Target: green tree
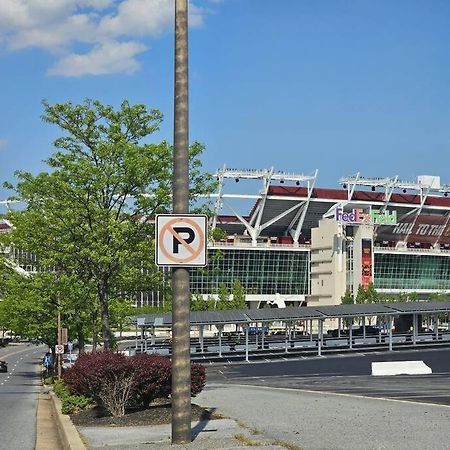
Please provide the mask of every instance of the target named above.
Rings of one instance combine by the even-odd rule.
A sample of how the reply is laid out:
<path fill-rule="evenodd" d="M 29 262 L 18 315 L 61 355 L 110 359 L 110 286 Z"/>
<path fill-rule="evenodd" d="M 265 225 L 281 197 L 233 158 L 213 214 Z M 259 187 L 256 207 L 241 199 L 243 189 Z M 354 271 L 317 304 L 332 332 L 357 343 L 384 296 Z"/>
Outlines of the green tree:
<path fill-rule="evenodd" d="M 202 295 L 198 292 L 195 292 L 195 293 L 191 295 L 191 310 L 194 311 L 204 311 L 209 310 L 210 305 L 208 301 L 204 299 Z"/>
<path fill-rule="evenodd" d="M 154 267 L 152 250 L 154 230 L 151 220 L 156 213 L 171 212 L 172 166 L 172 147 L 168 142 L 150 143 L 147 137 L 159 129 L 163 114 L 156 110 L 149 110 L 143 105 L 132 106 L 124 100 L 118 110 L 97 101 L 86 100 L 81 106 L 68 103 L 51 105 L 44 101 L 44 121 L 58 126 L 66 135 L 53 142 L 57 150 L 46 162 L 51 170 L 35 175 L 21 171 L 15 172 L 18 179 L 16 186 L 6 183 L 6 187 L 15 190 L 15 198 L 25 202 L 25 209 L 7 215 L 16 228 L 8 236 L 11 244 L 39 255 L 41 265 L 57 268 L 58 272 L 77 277 L 93 287 L 100 316 L 103 341 L 106 349 L 111 348 L 112 338 L 109 309 L 111 298 L 129 297 L 139 290 L 158 288 L 162 276 Z M 192 195 L 208 193 L 211 187 L 211 177 L 202 172 L 199 157 L 204 147 L 195 142 L 190 148 L 190 191 Z"/>
<path fill-rule="evenodd" d="M 363 286 L 361 285 L 358 286 L 357 294 L 355 298 L 355 303 L 358 304 L 362 304 L 367 302 L 367 293 Z"/>
<path fill-rule="evenodd" d="M 223 310 L 230 309 L 230 293 L 225 283 L 220 283 L 218 287 L 218 300 L 217 302 L 216 309 Z"/>
<path fill-rule="evenodd" d="M 246 295 L 245 290 L 241 283 L 238 279 L 233 280 L 232 296 L 233 296 L 230 307 L 232 309 L 247 309 L 246 299 Z"/>
<path fill-rule="evenodd" d="M 341 297 L 341 303 L 344 304 L 354 304 L 354 300 L 352 295 L 350 291 L 350 290 L 347 289 L 345 292 L 344 296 Z"/>
<path fill-rule="evenodd" d="M 370 282 L 367 289 L 366 294 L 367 303 L 379 303 L 380 299 L 378 293 L 375 288 L 373 282 Z"/>

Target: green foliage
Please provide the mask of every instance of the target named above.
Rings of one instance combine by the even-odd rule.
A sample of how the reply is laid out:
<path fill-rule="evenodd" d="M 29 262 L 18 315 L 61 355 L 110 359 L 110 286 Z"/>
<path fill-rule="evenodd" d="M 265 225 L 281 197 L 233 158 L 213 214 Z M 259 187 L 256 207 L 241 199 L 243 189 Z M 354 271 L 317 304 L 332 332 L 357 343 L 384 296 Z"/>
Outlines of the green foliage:
<path fill-rule="evenodd" d="M 246 297 L 245 290 L 241 283 L 237 278 L 233 282 L 233 288 L 232 292 L 233 298 L 230 307 L 232 309 L 245 309 L 247 308 L 246 301 L 245 302 Z"/>
<path fill-rule="evenodd" d="M 59 127 L 65 134 L 53 143 L 57 150 L 46 162 L 50 170 L 36 175 L 23 171 L 15 172 L 18 180 L 16 185 L 5 183 L 6 187 L 15 191 L 15 197 L 26 204 L 25 209 L 8 213 L 8 219 L 16 226 L 11 233 L 5 233 L 10 244 L 38 255 L 40 267 L 57 268 L 58 272 L 87 287 L 88 293 L 81 298 L 82 305 L 76 305 L 77 315 L 87 317 L 89 323 L 101 322 L 103 340 L 106 348 L 112 345 L 111 325 L 120 323 L 127 307 L 119 302 L 135 297 L 140 290 L 160 289 L 165 281 L 161 272 L 154 267 L 152 250 L 154 227 L 150 220 L 156 213 L 171 212 L 172 172 L 172 147 L 166 140 L 158 144 L 148 142 L 148 136 L 158 131 L 163 116 L 158 110 L 149 110 L 143 105 L 132 106 L 124 100 L 118 110 L 97 101 L 87 100 L 81 106 L 68 103 L 51 105 L 45 101 L 43 120 Z M 190 195 L 209 193 L 213 185 L 211 177 L 202 172 L 199 157 L 203 150 L 203 145 L 194 142 L 189 150 L 190 178 Z"/>
<path fill-rule="evenodd" d="M 367 302 L 367 293 L 363 286 L 359 284 L 357 294 L 355 298 L 355 303 L 358 304 L 362 304 Z"/>
<path fill-rule="evenodd" d="M 215 304 L 211 305 L 208 301 L 203 299 L 203 297 L 199 292 L 195 292 L 191 297 L 191 302 L 190 309 L 193 311 L 205 311 L 210 310 L 210 307 L 212 306 L 211 310 L 212 309 L 214 309 L 214 305 Z"/>
<path fill-rule="evenodd" d="M 348 290 L 346 290 L 345 294 L 341 298 L 341 303 L 344 304 L 353 304 L 354 302 L 354 300 L 350 291 Z"/>
<path fill-rule="evenodd" d="M 216 309 L 223 310 L 229 309 L 230 303 L 230 293 L 225 283 L 220 283 L 218 289 L 218 299 Z"/>
<path fill-rule="evenodd" d="M 380 298 L 374 286 L 373 282 L 370 282 L 367 289 L 366 294 L 366 299 L 367 303 L 378 303 L 380 302 Z"/>
<path fill-rule="evenodd" d="M 218 241 L 225 240 L 227 237 L 227 235 L 225 231 L 219 228 L 214 228 L 214 229 L 210 231 L 209 235 L 212 240 L 214 241 Z"/>
<path fill-rule="evenodd" d="M 75 414 L 95 404 L 94 403 L 93 400 L 83 395 L 71 394 L 65 384 L 63 380 L 59 380 L 54 383 L 53 388 L 54 392 L 60 399 L 62 404 L 62 408 L 61 410 L 62 414 Z"/>

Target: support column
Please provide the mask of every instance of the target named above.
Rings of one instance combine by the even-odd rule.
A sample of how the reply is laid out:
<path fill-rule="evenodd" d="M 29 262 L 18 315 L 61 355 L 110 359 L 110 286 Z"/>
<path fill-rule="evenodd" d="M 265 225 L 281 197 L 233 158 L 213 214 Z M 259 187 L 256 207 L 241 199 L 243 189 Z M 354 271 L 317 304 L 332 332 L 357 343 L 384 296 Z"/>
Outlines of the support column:
<path fill-rule="evenodd" d="M 199 330 L 199 337 L 200 347 L 201 353 L 204 353 L 204 325 L 200 325 Z"/>
<path fill-rule="evenodd" d="M 416 345 L 416 341 L 417 325 L 417 314 L 413 314 L 413 324 L 412 337 L 413 345 Z"/>
<path fill-rule="evenodd" d="M 155 333 L 155 326 L 152 326 L 151 343 L 152 346 L 155 346 L 155 342 L 156 338 Z"/>
<path fill-rule="evenodd" d="M 321 356 L 323 341 L 323 319 L 319 319 L 318 322 L 318 356 Z"/>
<path fill-rule="evenodd" d="M 366 328 L 365 326 L 366 322 L 366 318 L 364 315 L 362 318 L 363 334 L 363 338 L 364 342 L 366 338 Z"/>
<path fill-rule="evenodd" d="M 218 338 L 219 336 L 219 357 L 222 357 L 222 337 L 223 325 L 218 325 L 220 326 L 217 326 L 219 333 Z"/>
<path fill-rule="evenodd" d="M 244 326 L 245 332 L 245 359 L 248 363 L 249 361 L 249 342 L 248 325 Z"/>
<path fill-rule="evenodd" d="M 393 316 L 390 315 L 389 318 L 389 322 L 388 320 L 389 326 L 389 351 L 391 351 L 393 350 L 392 333 L 393 321 Z"/>
<path fill-rule="evenodd" d="M 349 349 L 353 349 L 353 317 L 348 320 L 350 320 L 349 331 Z"/>
<path fill-rule="evenodd" d="M 340 318 L 338 318 L 338 336 L 336 337 L 340 338 L 341 337 L 341 333 L 342 319 Z"/>
<path fill-rule="evenodd" d="M 438 319 L 438 315 L 436 315 L 434 316 L 435 330 L 435 340 L 438 341 L 439 337 Z"/>

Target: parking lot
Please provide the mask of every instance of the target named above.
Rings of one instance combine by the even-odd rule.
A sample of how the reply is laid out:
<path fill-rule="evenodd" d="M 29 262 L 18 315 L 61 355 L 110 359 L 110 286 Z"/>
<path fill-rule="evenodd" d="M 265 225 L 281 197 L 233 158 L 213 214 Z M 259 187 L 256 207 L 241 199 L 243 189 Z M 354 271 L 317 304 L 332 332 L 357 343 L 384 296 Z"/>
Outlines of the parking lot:
<path fill-rule="evenodd" d="M 228 383 L 329 392 L 344 394 L 450 405 L 450 349 L 416 349 L 389 353 L 385 352 L 345 354 L 265 362 L 225 365 L 216 364 L 208 367 L 208 383 Z M 431 375 L 404 375 L 375 377 L 371 375 L 371 363 L 381 361 L 422 361 L 433 370 Z"/>

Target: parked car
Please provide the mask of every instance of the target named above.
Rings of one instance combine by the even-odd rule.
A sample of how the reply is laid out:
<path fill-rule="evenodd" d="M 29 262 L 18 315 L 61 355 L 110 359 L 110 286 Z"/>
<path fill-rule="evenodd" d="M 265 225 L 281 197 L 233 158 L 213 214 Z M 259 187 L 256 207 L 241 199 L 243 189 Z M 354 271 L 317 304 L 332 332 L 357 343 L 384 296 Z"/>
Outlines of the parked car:
<path fill-rule="evenodd" d="M 4 361 L 0 360 L 0 372 L 8 372 L 8 365 L 6 361 Z"/>
<path fill-rule="evenodd" d="M 72 367 L 78 357 L 78 355 L 76 354 L 64 354 L 63 357 L 62 363 L 62 367 L 65 369 Z"/>

